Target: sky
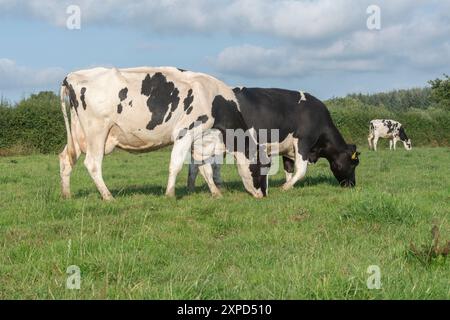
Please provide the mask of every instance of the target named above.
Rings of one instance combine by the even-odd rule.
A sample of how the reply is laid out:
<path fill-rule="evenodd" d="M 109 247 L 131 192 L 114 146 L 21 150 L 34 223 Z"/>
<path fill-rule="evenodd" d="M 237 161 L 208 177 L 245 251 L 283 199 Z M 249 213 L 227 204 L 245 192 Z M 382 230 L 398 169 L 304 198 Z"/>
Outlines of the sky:
<path fill-rule="evenodd" d="M 114 67 L 171 66 L 211 74 L 231 86 L 274 87 L 306 91 L 322 99 L 358 92 L 368 93 L 396 89 L 425 86 L 429 80 L 450 72 L 450 0 L 233 0 L 78 0 L 0 0 L 0 97 L 14 101 L 43 90 L 57 91 L 66 74 L 72 71 L 98 66 Z M 74 23 L 73 4 L 80 9 L 79 29 L 67 28 L 67 22 Z M 373 4 L 379 8 L 379 17 L 373 9 Z"/>

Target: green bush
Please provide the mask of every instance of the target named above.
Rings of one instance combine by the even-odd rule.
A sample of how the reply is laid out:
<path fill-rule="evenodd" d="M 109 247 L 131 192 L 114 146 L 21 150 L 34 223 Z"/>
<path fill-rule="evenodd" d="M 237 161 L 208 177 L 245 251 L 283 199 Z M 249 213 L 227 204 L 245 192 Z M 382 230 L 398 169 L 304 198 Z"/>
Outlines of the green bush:
<path fill-rule="evenodd" d="M 431 86 L 432 94 L 431 92 L 431 97 L 434 102 L 439 106 L 444 109 L 450 111 L 450 78 L 448 75 L 444 74 L 444 78 L 442 79 L 438 78 L 434 80 L 428 81 Z"/>
<path fill-rule="evenodd" d="M 61 149 L 65 142 L 65 132 L 64 123 L 60 107 L 59 97 L 51 92 L 43 92 L 31 96 L 27 99 L 23 100 L 13 107 L 9 106 L 0 106 L 0 149 L 2 154 L 15 153 L 14 150 L 23 150 L 18 153 L 26 153 L 32 151 L 43 153 L 50 153 L 57 152 Z"/>
<path fill-rule="evenodd" d="M 426 109 L 432 106 L 432 92 L 431 88 L 411 88 L 413 89 L 400 90 L 371 94 L 351 94 L 346 97 L 355 99 L 368 106 L 384 106 L 393 111 L 405 111 L 411 108 Z"/>
<path fill-rule="evenodd" d="M 355 143 L 361 146 L 367 145 L 367 138 L 370 120 L 378 118 L 391 118 L 399 121 L 405 126 L 407 134 L 412 140 L 414 146 L 424 145 L 429 146 L 450 146 L 450 111 L 440 108 L 433 107 L 416 109 L 409 108 L 405 110 L 381 103 L 390 101 L 383 95 L 364 96 L 360 95 L 353 95 L 343 98 L 335 98 L 325 102 L 330 110 L 333 119 L 344 136 L 349 143 Z M 65 129 L 58 96 L 51 92 L 41 92 L 26 99 L 13 106 L 4 100 L 0 98 L 0 155 L 26 154 L 33 153 L 56 153 L 61 151 L 66 141 Z M 413 92 L 404 93 L 387 94 L 386 97 L 394 97 L 413 96 Z M 369 102 L 363 102 L 366 98 Z"/>
<path fill-rule="evenodd" d="M 369 131 L 369 122 L 374 119 L 393 119 L 402 123 L 405 128 L 407 134 L 411 139 L 414 146 L 446 146 L 450 145 L 450 112 L 438 108 L 418 109 L 409 109 L 406 111 L 392 111 L 382 105 L 377 107 L 364 105 L 359 101 L 353 98 L 347 98 L 333 99 L 326 102 L 335 123 L 345 138 L 348 143 L 354 143 L 360 145 L 367 145 L 367 138 Z"/>

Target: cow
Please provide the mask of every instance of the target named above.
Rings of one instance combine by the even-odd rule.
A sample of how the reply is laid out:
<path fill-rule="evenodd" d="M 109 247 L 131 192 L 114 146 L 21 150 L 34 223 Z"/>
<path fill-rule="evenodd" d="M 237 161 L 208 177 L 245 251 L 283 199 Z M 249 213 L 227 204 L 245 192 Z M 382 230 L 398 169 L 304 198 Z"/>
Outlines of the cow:
<path fill-rule="evenodd" d="M 82 153 L 86 154 L 84 163 L 104 201 L 114 199 L 102 178 L 102 162 L 104 155 L 110 154 L 116 147 L 131 152 L 148 152 L 173 144 L 171 154 L 166 195 L 170 197 L 175 196 L 175 186 L 176 178 L 192 145 L 197 141 L 214 141 L 219 144 L 216 138 L 217 132 L 232 129 L 248 130 L 238 108 L 238 103 L 232 90 L 222 82 L 206 74 L 192 72 L 170 67 L 141 67 L 128 69 L 106 68 L 96 68 L 69 73 L 61 85 L 61 104 L 67 135 L 67 144 L 60 155 L 60 172 L 63 198 L 70 198 L 70 176 L 73 168 Z M 260 165 L 244 150 L 227 150 L 222 146 L 223 150 L 231 153 L 237 161 L 238 170 L 246 190 L 256 198 L 264 197 L 266 178 L 261 174 Z M 220 197 L 220 191 L 213 183 L 211 163 L 205 160 L 199 168 L 207 181 L 212 194 Z M 204 160 L 207 155 L 196 151 L 198 159 Z M 70 106 L 70 121 L 68 116 L 66 99 Z"/>
<path fill-rule="evenodd" d="M 257 131 L 263 129 L 270 130 L 275 129 L 279 131 L 278 138 L 274 142 L 269 135 L 266 146 L 272 157 L 278 154 L 282 155 L 286 178 L 286 181 L 282 187 L 283 190 L 289 190 L 306 175 L 308 164 L 316 163 L 321 158 L 327 159 L 331 170 L 340 185 L 344 187 L 352 187 L 356 185 L 355 170 L 359 163 L 359 154 L 356 145 L 346 143 L 339 131 L 334 124 L 327 108 L 320 100 L 305 92 L 280 89 L 250 88 L 242 87 L 233 89 L 245 122 L 251 128 Z M 191 162 L 188 179 L 188 187 L 192 190 L 195 185 L 197 170 L 194 163 Z"/>
<path fill-rule="evenodd" d="M 369 149 L 374 149 L 372 150 L 377 151 L 377 146 L 379 138 L 385 138 L 389 139 L 389 144 L 390 150 L 396 150 L 396 145 L 399 140 L 403 142 L 405 149 L 409 151 L 412 150 L 412 145 L 411 141 L 406 134 L 405 130 L 402 124 L 396 121 L 387 119 L 377 119 L 370 121 L 368 141 L 369 145 Z"/>

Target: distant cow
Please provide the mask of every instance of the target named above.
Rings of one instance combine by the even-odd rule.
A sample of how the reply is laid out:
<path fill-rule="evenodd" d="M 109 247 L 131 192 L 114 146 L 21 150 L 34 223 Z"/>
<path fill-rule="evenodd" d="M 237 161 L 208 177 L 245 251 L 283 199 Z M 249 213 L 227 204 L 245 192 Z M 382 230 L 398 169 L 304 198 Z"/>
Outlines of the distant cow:
<path fill-rule="evenodd" d="M 234 91 L 245 122 L 249 127 L 258 130 L 264 129 L 269 130 L 274 129 L 279 130 L 279 137 L 277 141 L 268 141 L 268 150 L 277 150 L 272 156 L 279 154 L 283 156 L 283 161 L 286 177 L 286 182 L 282 188 L 287 190 L 293 187 L 296 182 L 304 178 L 308 164 L 317 162 L 319 158 L 327 158 L 331 170 L 341 186 L 352 187 L 356 185 L 355 170 L 359 162 L 357 149 L 355 145 L 347 144 L 339 131 L 334 124 L 326 107 L 322 102 L 308 93 L 279 89 L 249 88 L 235 88 Z M 190 189 L 194 188 L 197 170 L 195 164 L 191 164 L 189 172 L 188 185 Z"/>
<path fill-rule="evenodd" d="M 231 89 L 222 82 L 208 75 L 166 67 L 160 68 L 141 67 L 130 69 L 115 69 L 97 68 L 70 73 L 64 80 L 61 89 L 61 100 L 67 135 L 67 144 L 60 156 L 60 170 L 63 196 L 70 197 L 70 176 L 74 165 L 82 153 L 86 154 L 84 164 L 105 201 L 113 198 L 105 184 L 102 175 L 102 162 L 104 155 L 112 152 L 116 147 L 132 152 L 147 152 L 173 144 L 166 195 L 174 197 L 176 178 L 192 145 L 197 141 L 203 141 L 203 134 L 210 129 L 222 132 L 227 129 L 237 129 L 248 130 L 238 109 L 235 95 Z M 247 190 L 255 197 L 262 197 L 265 193 L 266 176 L 261 176 L 259 164 L 251 161 L 248 152 L 240 150 L 228 150 L 236 158 L 239 173 Z M 212 193 L 216 195 L 221 194 L 213 183 L 211 163 L 205 162 L 200 166 L 200 171 L 207 181 Z M 67 97 L 70 103 L 71 119 L 69 120 L 65 103 Z M 133 168 L 145 176 L 146 172 L 141 168 Z M 197 156 L 204 161 L 204 153 Z"/>
<path fill-rule="evenodd" d="M 369 149 L 377 150 L 377 145 L 379 138 L 384 138 L 389 139 L 390 150 L 396 150 L 396 144 L 399 140 L 402 141 L 406 150 L 411 150 L 412 148 L 411 140 L 407 136 L 404 128 L 401 123 L 393 120 L 377 119 L 370 122 L 368 141 L 369 145 Z"/>

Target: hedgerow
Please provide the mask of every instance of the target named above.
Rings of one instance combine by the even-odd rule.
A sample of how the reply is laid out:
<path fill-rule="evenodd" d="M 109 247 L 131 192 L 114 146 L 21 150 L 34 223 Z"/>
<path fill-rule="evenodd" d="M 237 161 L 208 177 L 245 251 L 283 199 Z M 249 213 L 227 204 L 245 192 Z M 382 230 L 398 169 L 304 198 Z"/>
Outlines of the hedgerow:
<path fill-rule="evenodd" d="M 406 109 L 404 101 L 398 100 L 429 95 L 429 89 L 421 93 L 417 88 L 411 93 L 406 93 L 398 90 L 398 94 L 392 93 L 372 95 L 350 95 L 344 98 L 336 98 L 325 101 L 337 126 L 349 143 L 353 143 L 366 146 L 369 124 L 370 120 L 378 118 L 390 118 L 401 122 L 404 126 L 408 135 L 412 140 L 414 146 L 450 146 L 450 111 L 433 104 L 424 106 L 417 103 Z M 59 97 L 52 92 L 42 92 L 21 101 L 14 106 L 2 100 L 0 104 L 0 155 L 5 155 L 39 153 L 55 153 L 60 152 L 65 144 L 66 137 L 64 123 L 61 111 Z M 396 104 L 384 104 L 394 100 Z"/>

